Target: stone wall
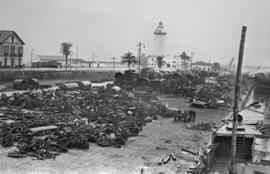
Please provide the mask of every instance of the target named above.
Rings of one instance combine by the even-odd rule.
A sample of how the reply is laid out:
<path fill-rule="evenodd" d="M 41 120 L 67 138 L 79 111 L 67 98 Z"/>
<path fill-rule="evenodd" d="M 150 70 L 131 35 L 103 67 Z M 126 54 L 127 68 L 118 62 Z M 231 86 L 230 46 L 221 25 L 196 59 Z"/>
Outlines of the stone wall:
<path fill-rule="evenodd" d="M 114 78 L 114 72 L 112 71 L 73 71 L 69 72 L 63 71 L 0 71 L 0 83 L 1 81 L 3 82 L 12 81 L 19 78 L 28 77 L 35 78 L 39 80 L 48 80 L 67 79 L 84 79 L 92 81 L 102 81 L 113 80 Z"/>

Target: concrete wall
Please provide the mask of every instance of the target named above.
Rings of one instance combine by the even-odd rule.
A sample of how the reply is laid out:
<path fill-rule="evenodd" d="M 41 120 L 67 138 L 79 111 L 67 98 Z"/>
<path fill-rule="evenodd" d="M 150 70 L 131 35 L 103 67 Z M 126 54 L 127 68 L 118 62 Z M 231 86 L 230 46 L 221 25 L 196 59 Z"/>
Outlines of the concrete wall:
<path fill-rule="evenodd" d="M 12 81 L 16 79 L 24 77 L 28 77 L 35 78 L 39 80 L 47 80 L 66 79 L 84 79 L 92 81 L 99 80 L 113 80 L 114 78 L 114 72 L 112 71 L 74 71 L 70 72 L 60 71 L 51 71 L 46 71 L 1 71 L 0 76 L 0 82 Z"/>

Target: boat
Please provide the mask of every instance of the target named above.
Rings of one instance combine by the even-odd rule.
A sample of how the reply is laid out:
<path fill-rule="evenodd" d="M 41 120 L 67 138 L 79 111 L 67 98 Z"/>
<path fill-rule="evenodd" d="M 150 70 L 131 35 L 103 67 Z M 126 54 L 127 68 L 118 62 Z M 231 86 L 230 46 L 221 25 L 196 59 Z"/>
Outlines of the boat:
<path fill-rule="evenodd" d="M 236 168 L 237 174 L 254 173 L 261 173 L 263 174 L 270 173 L 270 106 L 270 98 L 261 101 L 252 103 L 241 110 L 238 114 L 238 118 L 241 117 L 241 119 L 238 119 L 238 124 L 236 134 L 236 157 L 235 155 L 236 162 L 235 166 Z M 223 124 L 214 131 L 212 135 L 212 139 L 208 146 L 207 152 L 205 153 L 206 161 L 207 168 L 213 173 L 219 170 L 218 174 L 219 173 L 224 173 L 218 169 L 214 167 L 223 165 L 223 171 L 228 169 L 230 158 L 231 151 L 232 129 L 232 113 L 230 113 L 223 122 Z"/>
<path fill-rule="evenodd" d="M 267 94 L 265 95 L 270 95 L 270 73 L 257 73 L 256 75 L 255 73 L 254 80 L 254 84 L 255 89 L 254 89 L 256 93 Z"/>

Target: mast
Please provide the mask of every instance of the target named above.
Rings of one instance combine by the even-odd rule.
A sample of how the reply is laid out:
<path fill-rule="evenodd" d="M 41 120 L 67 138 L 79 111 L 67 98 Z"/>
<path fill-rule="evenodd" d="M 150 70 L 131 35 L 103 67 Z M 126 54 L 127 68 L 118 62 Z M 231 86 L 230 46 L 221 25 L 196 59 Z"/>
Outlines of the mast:
<path fill-rule="evenodd" d="M 240 89 L 240 85 L 242 66 L 245 40 L 247 28 L 246 26 L 242 26 L 242 30 L 240 44 L 238 60 L 238 64 L 237 69 L 235 87 L 235 97 L 233 111 L 233 128 L 232 132 L 231 149 L 231 157 L 230 170 L 230 174 L 234 174 L 236 173 L 235 168 L 235 162 L 236 150 L 237 132 L 237 125 L 239 105 Z"/>

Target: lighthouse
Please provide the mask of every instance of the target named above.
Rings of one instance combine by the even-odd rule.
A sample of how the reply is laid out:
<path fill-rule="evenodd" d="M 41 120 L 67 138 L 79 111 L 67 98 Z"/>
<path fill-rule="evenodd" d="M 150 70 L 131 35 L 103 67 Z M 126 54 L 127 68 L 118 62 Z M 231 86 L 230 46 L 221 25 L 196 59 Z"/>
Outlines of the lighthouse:
<path fill-rule="evenodd" d="M 165 56 L 166 52 L 165 47 L 165 41 L 167 33 L 165 30 L 164 26 L 162 21 L 160 21 L 154 32 L 154 46 L 153 55 L 158 56 Z"/>

